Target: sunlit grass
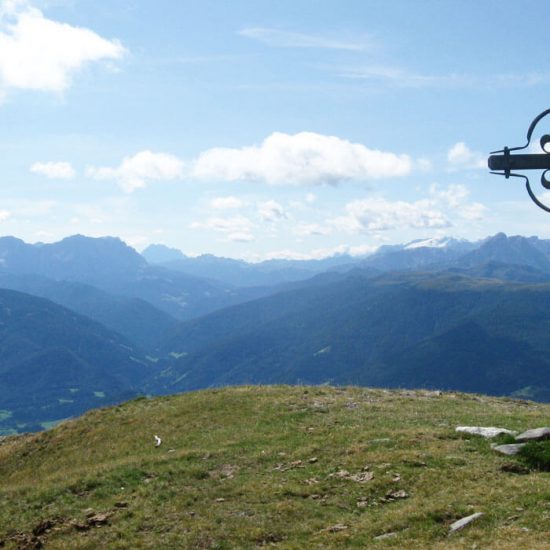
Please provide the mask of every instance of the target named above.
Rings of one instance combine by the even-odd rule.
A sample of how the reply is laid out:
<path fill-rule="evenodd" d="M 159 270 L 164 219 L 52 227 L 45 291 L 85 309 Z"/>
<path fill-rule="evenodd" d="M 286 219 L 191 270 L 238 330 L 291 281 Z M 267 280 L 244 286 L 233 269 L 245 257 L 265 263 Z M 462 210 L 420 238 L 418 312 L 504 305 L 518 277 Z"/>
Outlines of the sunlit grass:
<path fill-rule="evenodd" d="M 44 433 L 14 438 L 0 446 L 0 539 L 15 548 L 11 534 L 29 535 L 46 519 L 56 526 L 44 535 L 48 548 L 246 548 L 273 545 L 278 548 L 362 548 L 369 547 L 422 548 L 543 548 L 550 536 L 550 473 L 528 470 L 522 475 L 501 467 L 521 462 L 496 454 L 485 439 L 454 433 L 455 425 L 492 425 L 520 430 L 549 424 L 550 405 L 457 394 L 320 387 L 245 387 L 206 391 L 154 399 L 139 399 L 120 406 L 92 412 Z M 486 515 L 465 530 L 449 537 L 448 525 L 457 519 L 478 511 Z M 75 525 L 85 525 L 89 511 L 112 513 L 107 524 L 80 531 Z M 342 469 L 353 475 L 371 471 L 372 479 L 361 483 L 343 475 Z M 153 444 L 156 433 L 164 440 L 158 449 Z M 388 533 L 395 534 L 385 539 L 375 538 Z"/>

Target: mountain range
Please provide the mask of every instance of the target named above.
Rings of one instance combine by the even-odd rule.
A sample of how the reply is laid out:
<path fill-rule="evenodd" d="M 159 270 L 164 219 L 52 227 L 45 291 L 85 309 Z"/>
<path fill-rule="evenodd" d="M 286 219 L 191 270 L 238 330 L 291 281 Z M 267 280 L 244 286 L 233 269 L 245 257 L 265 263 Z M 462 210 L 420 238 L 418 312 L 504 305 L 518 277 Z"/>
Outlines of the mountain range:
<path fill-rule="evenodd" d="M 0 350 L 0 434 L 40 428 L 93 407 L 115 402 L 141 393 L 162 394 L 208 387 L 248 383 L 324 383 L 449 389 L 550 400 L 548 341 L 550 294 L 550 240 L 499 234 L 474 243 L 452 239 L 433 239 L 386 247 L 364 257 L 338 256 L 322 260 L 276 260 L 254 263 L 206 255 L 194 258 L 159 244 L 148 248 L 142 255 L 115 237 L 91 238 L 77 235 L 52 244 L 28 244 L 13 237 L 0 237 Z"/>

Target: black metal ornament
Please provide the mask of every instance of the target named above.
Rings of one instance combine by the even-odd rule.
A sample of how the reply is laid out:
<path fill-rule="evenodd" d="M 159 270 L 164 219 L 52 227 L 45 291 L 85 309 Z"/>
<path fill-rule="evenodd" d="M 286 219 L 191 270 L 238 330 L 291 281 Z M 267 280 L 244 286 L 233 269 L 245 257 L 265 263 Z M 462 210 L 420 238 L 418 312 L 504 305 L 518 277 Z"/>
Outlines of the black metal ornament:
<path fill-rule="evenodd" d="M 535 129 L 539 122 L 550 113 L 550 109 L 547 109 L 534 119 L 529 127 L 527 134 L 527 143 L 523 146 L 510 148 L 506 147 L 499 151 L 495 151 L 491 153 L 488 159 L 488 166 L 492 174 L 502 175 L 507 179 L 510 177 L 516 177 L 523 178 L 526 183 L 526 189 L 533 202 L 542 209 L 550 213 L 550 207 L 542 203 L 535 195 L 532 190 L 529 179 L 526 175 L 515 173 L 512 171 L 533 170 L 543 170 L 541 177 L 541 184 L 546 189 L 550 189 L 550 149 L 546 150 L 546 146 L 550 146 L 550 135 L 546 134 L 540 138 L 540 146 L 544 152 L 540 154 L 517 154 L 511 155 L 511 151 L 518 151 L 526 149 L 530 145 L 532 136 Z"/>

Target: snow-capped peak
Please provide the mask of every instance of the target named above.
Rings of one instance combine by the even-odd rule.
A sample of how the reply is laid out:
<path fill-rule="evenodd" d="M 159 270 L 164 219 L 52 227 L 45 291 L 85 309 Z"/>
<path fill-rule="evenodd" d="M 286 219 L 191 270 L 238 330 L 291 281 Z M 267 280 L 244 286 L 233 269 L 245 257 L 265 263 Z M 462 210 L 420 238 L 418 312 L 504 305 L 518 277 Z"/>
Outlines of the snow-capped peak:
<path fill-rule="evenodd" d="M 456 243 L 456 240 L 448 237 L 435 238 L 414 240 L 404 246 L 404 249 L 409 250 L 409 249 L 426 248 L 445 248 L 451 245 Z"/>

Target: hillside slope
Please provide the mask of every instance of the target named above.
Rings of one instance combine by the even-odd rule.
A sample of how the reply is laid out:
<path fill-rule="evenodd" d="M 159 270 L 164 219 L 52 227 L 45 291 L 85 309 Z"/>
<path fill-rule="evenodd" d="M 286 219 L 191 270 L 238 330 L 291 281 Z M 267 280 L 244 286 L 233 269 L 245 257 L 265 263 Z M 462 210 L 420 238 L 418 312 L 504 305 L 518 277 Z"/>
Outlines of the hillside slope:
<path fill-rule="evenodd" d="M 0 434 L 12 431 L 28 431 L 45 427 L 48 423 L 81 413 L 87 409 L 124 400 L 139 393 L 138 389 L 141 382 L 152 374 L 154 366 L 143 357 L 140 350 L 133 348 L 126 339 L 98 323 L 47 300 L 15 291 L 0 289 Z"/>
<path fill-rule="evenodd" d="M 255 383 L 330 383 L 388 387 L 419 387 L 488 393 L 495 395 L 519 393 L 543 400 L 550 400 L 550 344 L 549 335 L 550 284 L 529 285 L 466 277 L 453 274 L 389 274 L 373 279 L 358 271 L 336 281 L 297 289 L 230 308 L 180 325 L 164 343 L 162 352 L 177 357 L 153 386 L 158 391 L 177 391 L 232 384 Z"/>
<path fill-rule="evenodd" d="M 95 411 L 43 433 L 4 439 L 0 445 L 0 546 L 6 548 L 146 548 L 253 548 L 268 546 L 284 549 L 309 548 L 395 548 L 420 549 L 497 548 L 504 550 L 547 548 L 550 532 L 550 473 L 527 470 L 518 460 L 496 454 L 485 439 L 455 433 L 456 425 L 485 425 L 521 430 L 549 423 L 550 405 L 452 393 L 319 387 L 241 387 L 153 399 L 140 399 L 113 408 Z M 465 530 L 449 535 L 449 524 L 476 511 L 485 515 Z M 161 436 L 161 447 L 154 447 L 154 434 Z"/>
<path fill-rule="evenodd" d="M 141 299 L 111 294 L 87 284 L 69 281 L 58 281 L 31 274 L 13 274 L 0 271 L 0 287 L 22 292 L 47 299 L 83 315 L 93 319 L 124 336 L 136 346 L 146 350 L 154 346 L 177 322 L 174 318 Z"/>

